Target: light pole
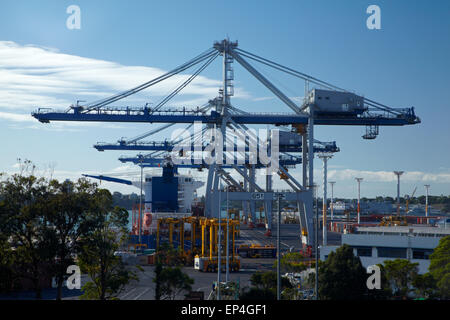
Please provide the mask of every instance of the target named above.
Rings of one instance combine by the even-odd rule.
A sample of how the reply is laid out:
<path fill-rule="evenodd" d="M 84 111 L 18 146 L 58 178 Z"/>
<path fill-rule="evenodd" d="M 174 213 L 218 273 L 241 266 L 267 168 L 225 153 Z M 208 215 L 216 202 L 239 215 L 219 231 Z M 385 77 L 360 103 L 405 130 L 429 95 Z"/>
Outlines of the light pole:
<path fill-rule="evenodd" d="M 333 220 L 333 216 L 334 208 L 333 210 L 334 202 L 334 184 L 337 182 L 333 181 L 330 181 L 329 183 L 331 186 L 331 201 L 330 206 L 331 216 L 331 220 Z"/>
<path fill-rule="evenodd" d="M 139 224 L 138 222 L 139 230 L 139 243 L 141 246 L 142 242 L 141 235 L 142 234 L 141 229 L 142 231 L 142 206 L 143 188 L 143 166 L 142 164 L 143 160 L 141 157 L 140 160 L 141 173 L 140 184 L 140 196 L 139 215 Z"/>
<path fill-rule="evenodd" d="M 280 260 L 281 255 L 280 250 L 280 231 L 281 211 L 281 197 L 282 196 L 278 195 L 278 211 L 277 232 L 277 300 L 281 300 L 281 276 L 280 271 L 281 273 L 280 262 L 281 258 Z"/>
<path fill-rule="evenodd" d="M 229 206 L 228 193 L 228 189 L 227 187 L 226 196 L 226 210 L 227 216 L 226 214 L 227 219 L 226 230 L 226 283 L 228 283 L 229 279 Z"/>
<path fill-rule="evenodd" d="M 313 183 L 315 202 L 316 202 L 315 215 L 315 300 L 319 300 L 318 295 L 318 264 L 319 260 L 318 249 L 318 230 L 319 230 L 318 226 L 319 222 L 318 217 L 318 212 L 317 193 L 318 185 Z"/>
<path fill-rule="evenodd" d="M 403 171 L 394 171 L 394 173 L 397 177 L 397 215 L 401 214 L 400 213 L 400 176 L 405 172 Z"/>
<path fill-rule="evenodd" d="M 358 186 L 358 194 L 357 211 L 357 223 L 360 224 L 360 184 L 363 179 L 364 178 L 355 178 L 356 182 L 357 180 Z"/>
<path fill-rule="evenodd" d="M 218 230 L 218 242 L 217 246 L 218 254 L 218 262 L 217 289 L 217 300 L 221 299 L 220 291 L 221 275 L 221 198 L 222 186 L 222 182 L 220 179 L 219 194 L 219 204 L 218 209 L 219 207 L 218 218 L 218 225 L 219 223 Z"/>
<path fill-rule="evenodd" d="M 425 215 L 427 218 L 426 220 L 427 222 L 428 225 L 428 203 L 429 189 L 430 185 L 428 184 L 424 185 L 424 186 L 426 189 L 426 198 L 425 211 Z"/>
<path fill-rule="evenodd" d="M 323 246 L 327 246 L 327 164 L 328 160 L 332 158 L 332 154 L 320 154 L 322 155 L 317 156 L 323 160 Z"/>

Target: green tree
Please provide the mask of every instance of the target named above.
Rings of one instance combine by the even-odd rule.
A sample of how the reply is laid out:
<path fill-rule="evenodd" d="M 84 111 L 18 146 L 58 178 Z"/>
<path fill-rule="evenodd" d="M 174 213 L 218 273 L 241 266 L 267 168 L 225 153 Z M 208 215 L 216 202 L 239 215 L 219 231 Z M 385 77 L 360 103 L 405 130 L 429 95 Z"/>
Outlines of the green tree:
<path fill-rule="evenodd" d="M 36 295 L 37 300 L 41 298 L 41 279 L 49 276 L 49 267 L 54 261 L 53 247 L 54 242 L 51 236 L 51 231 L 44 216 L 42 216 L 42 206 L 48 199 L 50 193 L 48 181 L 43 178 L 38 178 L 33 175 L 34 167 L 30 161 L 25 161 L 21 166 L 21 173 L 12 175 L 5 180 L 1 182 L 0 189 L 1 200 L 0 201 L 0 211 L 1 233 L 7 237 L 7 244 L 4 245 L 14 249 L 13 257 L 14 261 L 14 272 L 18 278 L 28 279 L 32 282 Z M 9 250 L 5 247 L 6 252 Z"/>
<path fill-rule="evenodd" d="M 15 280 L 17 276 L 14 267 L 14 252 L 11 247 L 8 241 L 4 238 L 4 234 L 0 234 L 0 292 L 5 293 L 9 293 L 13 288 Z"/>
<path fill-rule="evenodd" d="M 418 297 L 427 299 L 434 298 L 436 294 L 436 282 L 432 275 L 429 273 L 427 273 L 422 275 L 418 275 L 413 279 L 412 284 L 414 286 L 416 295 Z"/>
<path fill-rule="evenodd" d="M 436 284 L 439 291 L 439 296 L 444 299 L 450 299 L 450 236 L 446 236 L 440 240 L 438 245 L 430 256 L 430 262 L 429 271 L 430 273 L 436 281 Z"/>
<path fill-rule="evenodd" d="M 277 273 L 273 271 L 270 271 L 266 272 L 257 272 L 251 275 L 250 281 L 252 285 L 253 286 L 257 288 L 262 289 L 276 290 L 277 286 Z M 291 288 L 292 286 L 287 278 L 283 277 L 281 279 L 282 290 L 284 288 Z"/>
<path fill-rule="evenodd" d="M 392 298 L 392 289 L 390 284 L 386 276 L 386 272 L 384 266 L 385 265 L 380 264 L 376 265 L 380 268 L 380 282 L 381 288 L 379 289 L 373 288 L 375 289 L 368 290 L 368 299 L 373 300 L 388 300 Z"/>
<path fill-rule="evenodd" d="M 349 246 L 344 244 L 334 252 L 330 253 L 328 257 L 321 265 L 319 271 L 319 298 L 325 300 L 353 300 L 366 298 L 367 290 L 366 282 L 367 278 L 366 270 L 363 267 L 359 258 L 353 255 L 353 249 Z"/>
<path fill-rule="evenodd" d="M 295 273 L 301 272 L 307 269 L 308 268 L 304 262 L 305 260 L 305 256 L 298 252 L 290 252 L 285 254 L 281 257 L 280 262 L 282 272 L 297 272 Z M 276 268 L 277 261 L 276 263 L 275 261 L 274 266 Z"/>
<path fill-rule="evenodd" d="M 162 265 L 160 261 L 157 261 L 155 267 L 155 278 L 154 276 L 153 281 L 155 284 L 155 300 L 160 300 L 161 298 L 161 274 L 163 270 L 163 269 Z"/>
<path fill-rule="evenodd" d="M 168 243 L 162 243 L 159 248 L 157 254 L 157 258 L 159 262 L 167 266 L 181 266 L 185 264 L 185 260 L 184 256 L 180 254 L 180 251 L 176 249 L 171 245 Z"/>
<path fill-rule="evenodd" d="M 191 291 L 194 280 L 187 275 L 188 274 L 183 273 L 180 267 L 164 267 L 161 271 L 159 276 L 160 286 L 160 292 L 161 294 L 160 299 L 165 300 L 174 300 L 181 297 L 183 293 L 187 294 L 190 290 Z"/>
<path fill-rule="evenodd" d="M 395 296 L 404 298 L 408 298 L 409 293 L 412 291 L 412 284 L 418 273 L 418 263 L 412 263 L 405 259 L 397 259 L 393 260 L 388 260 L 384 261 L 384 270 L 386 278 L 392 289 L 394 297 Z"/>
<path fill-rule="evenodd" d="M 277 273 L 273 271 L 269 271 L 267 272 L 257 272 L 252 275 L 250 279 L 251 284 L 251 288 L 244 288 L 240 296 L 240 299 L 245 300 L 253 300 L 257 299 L 272 300 L 276 299 L 277 295 Z M 292 286 L 288 279 L 282 276 L 281 281 L 281 290 L 288 293 L 289 289 L 292 289 Z"/>
<path fill-rule="evenodd" d="M 74 183 L 70 181 L 66 181 L 62 184 L 55 180 L 50 183 L 53 192 L 43 207 L 43 216 L 45 216 L 48 224 L 52 227 L 54 242 L 54 247 L 56 259 L 53 265 L 57 286 L 57 300 L 62 299 L 62 289 L 68 266 L 74 264 L 74 258 L 80 248 L 80 240 L 86 234 L 90 232 L 89 228 L 95 227 L 89 219 L 89 212 L 92 208 L 93 204 L 93 196 L 97 189 L 97 185 L 90 183 L 85 179 L 81 179 Z"/>
<path fill-rule="evenodd" d="M 90 222 L 94 227 L 81 241 L 81 248 L 78 261 L 81 270 L 89 275 L 91 280 L 83 286 L 84 294 L 79 298 L 84 299 L 97 299 L 104 300 L 117 298 L 131 280 L 137 280 L 137 274 L 133 271 L 127 269 L 122 261 L 121 257 L 114 254 L 126 239 L 126 234 L 125 227 L 127 223 L 128 216 L 128 212 L 122 208 L 116 207 L 112 208 L 112 197 L 108 190 L 101 189 L 97 189 L 92 196 L 93 202 L 90 213 Z"/>

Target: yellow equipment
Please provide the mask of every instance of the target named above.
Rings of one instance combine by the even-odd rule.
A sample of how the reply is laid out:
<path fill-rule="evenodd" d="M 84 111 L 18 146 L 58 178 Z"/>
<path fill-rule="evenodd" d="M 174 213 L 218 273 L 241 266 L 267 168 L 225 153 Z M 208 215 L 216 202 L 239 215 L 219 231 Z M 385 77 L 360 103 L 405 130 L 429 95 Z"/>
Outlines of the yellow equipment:
<path fill-rule="evenodd" d="M 409 208 L 409 202 L 411 198 L 413 198 L 415 193 L 417 189 L 417 186 L 416 186 L 411 196 L 406 196 L 406 203 L 405 214 L 408 214 Z"/>
<path fill-rule="evenodd" d="M 387 216 L 383 217 L 381 223 L 380 221 L 380 226 L 406 226 L 408 225 L 406 217 L 398 216 L 395 215 L 391 216 Z"/>
<path fill-rule="evenodd" d="M 147 248 L 147 244 L 135 244 L 132 243 L 128 244 L 128 252 L 130 249 L 130 247 L 134 247 L 134 251 L 135 251 L 140 247 Z"/>
<path fill-rule="evenodd" d="M 292 124 L 291 126 L 293 130 L 292 131 L 297 133 L 301 135 L 305 134 L 306 132 L 306 128 L 304 124 Z"/>
<path fill-rule="evenodd" d="M 276 256 L 276 247 L 272 245 L 257 245 L 253 244 L 249 246 L 247 245 L 241 245 L 238 249 L 239 255 L 243 257 L 252 258 L 275 258 Z"/>
<path fill-rule="evenodd" d="M 169 244 L 173 247 L 175 237 L 178 233 L 179 244 L 178 249 L 180 256 L 185 258 L 184 262 L 195 260 L 194 267 L 200 271 L 211 272 L 217 269 L 218 263 L 217 259 L 218 253 L 218 236 L 219 224 L 218 219 L 210 219 L 203 217 L 196 217 L 192 216 L 181 218 L 159 218 L 157 221 L 156 244 L 157 252 L 161 247 L 161 235 L 163 227 L 167 227 L 168 240 Z M 240 268 L 240 258 L 235 255 L 235 239 L 239 232 L 239 219 L 222 219 L 221 224 L 221 228 L 225 231 L 228 223 L 231 241 L 230 271 L 238 271 Z M 190 250 L 186 251 L 185 244 L 185 240 L 190 240 Z M 196 247 L 196 240 L 201 236 L 201 247 Z M 186 232 L 185 227 L 186 222 L 191 225 L 191 230 Z M 224 266 L 226 265 L 225 252 L 222 252 L 223 259 L 221 259 Z M 223 243 L 222 248 L 226 249 L 226 239 L 224 236 Z"/>
<path fill-rule="evenodd" d="M 218 265 L 218 252 L 220 246 L 224 249 L 226 248 L 226 236 L 223 237 L 221 245 L 219 246 L 218 239 L 219 224 L 218 219 L 212 219 L 202 218 L 198 221 L 201 227 L 201 254 L 195 256 L 194 263 L 194 268 L 200 271 L 209 272 L 217 271 Z M 235 255 L 235 237 L 239 229 L 239 220 L 223 219 L 220 224 L 221 229 L 225 231 L 228 223 L 231 239 L 231 255 L 229 258 L 229 266 L 231 271 L 238 271 L 240 268 L 240 258 Z M 221 265 L 226 266 L 226 252 L 221 252 Z"/>
<path fill-rule="evenodd" d="M 281 180 L 288 180 L 289 178 L 285 173 L 280 170 L 279 172 L 278 170 L 278 175 L 279 175 Z M 288 171 L 287 167 L 286 169 L 285 167 L 286 172 Z"/>

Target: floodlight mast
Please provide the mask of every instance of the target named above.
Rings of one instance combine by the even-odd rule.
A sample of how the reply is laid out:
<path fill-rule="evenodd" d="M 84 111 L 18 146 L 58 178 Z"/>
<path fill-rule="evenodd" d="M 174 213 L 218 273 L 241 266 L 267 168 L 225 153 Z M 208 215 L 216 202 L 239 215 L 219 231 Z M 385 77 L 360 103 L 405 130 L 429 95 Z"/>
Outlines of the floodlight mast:
<path fill-rule="evenodd" d="M 334 186 L 336 182 L 334 181 L 330 181 L 329 183 L 331 186 L 331 195 L 330 208 L 331 220 L 335 219 L 334 218 Z"/>
<path fill-rule="evenodd" d="M 328 160 L 332 158 L 332 154 L 328 154 L 324 153 L 317 156 L 323 160 L 323 246 L 327 246 L 327 164 Z"/>
<path fill-rule="evenodd" d="M 358 186 L 358 194 L 357 211 L 357 223 L 360 224 L 360 184 L 363 179 L 363 178 L 358 177 L 360 178 L 355 178 L 356 182 L 357 180 Z"/>
<path fill-rule="evenodd" d="M 397 177 L 397 215 L 401 214 L 400 213 L 400 176 L 405 172 L 403 171 L 394 171 L 394 173 Z"/>
<path fill-rule="evenodd" d="M 426 197 L 425 210 L 425 214 L 427 222 L 428 225 L 428 202 L 429 190 L 430 186 L 431 185 L 427 184 L 423 186 L 426 188 Z"/>

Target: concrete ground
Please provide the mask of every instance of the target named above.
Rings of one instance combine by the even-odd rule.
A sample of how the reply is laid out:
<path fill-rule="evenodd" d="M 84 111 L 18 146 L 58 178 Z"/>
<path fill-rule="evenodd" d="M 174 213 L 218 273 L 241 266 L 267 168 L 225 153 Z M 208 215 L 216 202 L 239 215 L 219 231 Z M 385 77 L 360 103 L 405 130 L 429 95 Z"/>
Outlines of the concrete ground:
<path fill-rule="evenodd" d="M 275 225 L 272 231 L 272 236 L 270 237 L 265 236 L 265 230 L 256 228 L 250 229 L 245 225 L 241 225 L 240 238 L 235 242 L 238 246 L 242 244 L 252 244 L 267 245 L 271 244 L 276 246 L 277 236 L 277 229 Z M 281 224 L 280 228 L 281 232 L 280 243 L 282 251 L 289 251 L 290 248 L 294 251 L 298 251 L 302 248 L 300 232 L 300 226 L 297 224 Z M 327 237 L 328 245 L 339 245 L 341 240 L 341 234 L 334 232 L 328 232 Z M 318 240 L 320 245 L 322 242 L 322 230 L 319 230 Z"/>

